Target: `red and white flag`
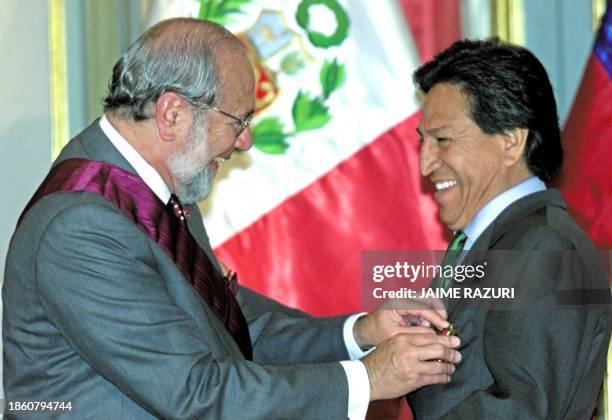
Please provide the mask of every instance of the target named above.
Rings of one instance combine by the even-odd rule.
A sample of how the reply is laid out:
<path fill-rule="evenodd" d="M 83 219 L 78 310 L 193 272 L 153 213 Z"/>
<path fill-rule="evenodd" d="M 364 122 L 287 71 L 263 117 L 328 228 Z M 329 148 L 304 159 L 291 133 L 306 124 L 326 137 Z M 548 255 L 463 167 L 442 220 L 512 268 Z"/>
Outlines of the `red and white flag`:
<path fill-rule="evenodd" d="M 238 273 L 241 282 L 271 297 L 314 314 L 329 315 L 360 310 L 360 260 L 362 251 L 370 249 L 445 249 L 443 230 L 437 218 L 437 209 L 419 176 L 416 128 L 418 106 L 411 76 L 420 61 L 399 2 L 385 1 L 305 0 L 247 0 L 166 2 L 167 14 L 154 9 L 156 19 L 179 15 L 206 18 L 223 24 L 239 37 L 247 47 L 255 68 L 257 80 L 257 112 L 252 127 L 254 146 L 248 153 L 236 154 L 218 173 L 213 194 L 201 204 L 206 226 L 218 257 Z"/>

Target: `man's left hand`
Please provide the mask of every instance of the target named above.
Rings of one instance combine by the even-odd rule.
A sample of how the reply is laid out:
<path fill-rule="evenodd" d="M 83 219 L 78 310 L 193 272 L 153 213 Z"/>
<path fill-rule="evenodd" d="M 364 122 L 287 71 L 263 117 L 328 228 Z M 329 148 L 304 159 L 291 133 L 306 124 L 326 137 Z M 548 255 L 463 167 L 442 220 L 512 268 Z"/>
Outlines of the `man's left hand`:
<path fill-rule="evenodd" d="M 447 313 L 441 300 L 435 299 L 389 299 L 372 312 L 358 319 L 354 327 L 353 332 L 356 342 L 362 349 L 374 346 L 400 333 L 434 333 L 433 326 L 439 329 L 448 328 Z"/>

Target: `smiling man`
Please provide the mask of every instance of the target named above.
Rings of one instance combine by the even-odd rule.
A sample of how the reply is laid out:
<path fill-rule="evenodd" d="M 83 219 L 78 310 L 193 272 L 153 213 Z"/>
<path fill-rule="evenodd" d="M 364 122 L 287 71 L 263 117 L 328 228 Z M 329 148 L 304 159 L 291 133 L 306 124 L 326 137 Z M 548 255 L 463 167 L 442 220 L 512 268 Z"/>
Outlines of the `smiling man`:
<path fill-rule="evenodd" d="M 418 130 L 421 139 L 420 166 L 422 175 L 435 186 L 434 198 L 439 205 L 440 220 L 455 233 L 444 263 L 468 265 L 488 264 L 484 278 L 463 281 L 435 278 L 431 287 L 511 287 L 517 293 L 517 300 L 501 303 L 462 298 L 446 302 L 450 321 L 455 325 L 463 343 L 463 360 L 449 384 L 426 386 L 408 397 L 417 419 L 513 418 L 586 419 L 591 417 L 602 381 L 610 333 L 609 320 L 609 289 L 600 268 L 597 252 L 588 238 L 569 217 L 561 193 L 544 185 L 560 171 L 563 157 L 554 94 L 544 67 L 529 50 L 493 39 L 484 41 L 459 41 L 414 72 L 414 81 L 426 95 Z"/>
<path fill-rule="evenodd" d="M 425 385 L 448 382 L 460 357 L 457 337 L 436 336 L 430 326 L 447 327 L 446 313 L 424 306 L 407 310 L 378 309 L 369 314 L 318 319 L 285 307 L 237 285 L 235 275 L 224 275 L 212 252 L 196 202 L 207 197 L 220 163 L 253 144 L 248 126 L 254 109 L 254 73 L 244 48 L 232 34 L 215 23 L 186 18 L 163 21 L 146 31 L 115 64 L 103 116 L 69 142 L 23 213 L 11 242 L 3 287 L 4 387 L 10 418 L 50 416 L 99 419 L 194 418 L 253 419 L 296 418 L 329 419 L 363 418 L 370 400 L 394 398 Z M 362 348 L 377 347 L 366 355 Z M 419 321 L 414 325 L 403 318 Z"/>

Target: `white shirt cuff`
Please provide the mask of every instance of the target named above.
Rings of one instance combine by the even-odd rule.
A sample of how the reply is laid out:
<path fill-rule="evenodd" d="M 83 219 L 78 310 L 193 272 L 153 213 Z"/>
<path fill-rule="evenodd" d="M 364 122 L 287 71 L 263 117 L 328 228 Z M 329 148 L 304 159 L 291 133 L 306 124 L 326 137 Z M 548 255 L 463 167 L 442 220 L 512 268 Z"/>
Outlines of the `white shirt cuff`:
<path fill-rule="evenodd" d="M 368 314 L 364 312 L 362 313 L 357 313 L 350 316 L 346 319 L 343 328 L 343 336 L 346 348 L 350 358 L 350 360 L 356 360 L 360 359 L 366 355 L 374 349 L 370 349 L 366 351 L 361 350 L 354 337 L 353 331 L 356 321 L 363 316 Z"/>
<path fill-rule="evenodd" d="M 352 361 L 342 361 L 340 362 L 346 373 L 348 385 L 348 418 L 351 420 L 360 420 L 365 419 L 369 403 L 370 395 L 370 385 L 367 371 L 364 364 L 358 360 Z"/>

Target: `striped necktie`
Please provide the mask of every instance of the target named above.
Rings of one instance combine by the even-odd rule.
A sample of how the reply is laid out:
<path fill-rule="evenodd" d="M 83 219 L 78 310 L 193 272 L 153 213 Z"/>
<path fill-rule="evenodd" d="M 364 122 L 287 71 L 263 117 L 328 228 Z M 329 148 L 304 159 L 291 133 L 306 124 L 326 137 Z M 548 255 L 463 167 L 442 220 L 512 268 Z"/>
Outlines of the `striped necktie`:
<path fill-rule="evenodd" d="M 247 360 L 252 360 L 252 350 L 247 322 L 235 297 L 237 290 L 237 278 L 235 273 L 230 273 L 225 279 L 213 265 L 209 257 L 197 243 L 189 231 L 186 219 L 188 214 L 176 196 L 172 194 L 167 206 L 180 223 L 175 233 L 175 241 L 173 257 L 175 263 L 205 302 L 207 302 L 213 311 L 229 331 Z"/>

